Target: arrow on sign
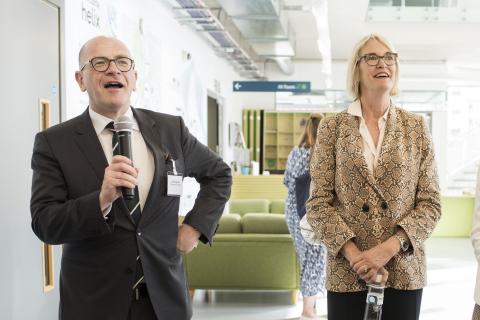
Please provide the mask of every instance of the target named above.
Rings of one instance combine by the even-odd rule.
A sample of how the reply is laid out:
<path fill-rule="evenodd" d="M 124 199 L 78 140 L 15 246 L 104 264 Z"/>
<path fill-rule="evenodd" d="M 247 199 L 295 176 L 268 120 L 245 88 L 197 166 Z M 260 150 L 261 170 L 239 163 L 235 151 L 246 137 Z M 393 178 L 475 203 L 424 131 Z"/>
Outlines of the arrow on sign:
<path fill-rule="evenodd" d="M 233 91 L 238 92 L 310 92 L 310 82 L 300 81 L 287 81 L 283 82 L 275 81 L 232 81 L 232 87 Z"/>

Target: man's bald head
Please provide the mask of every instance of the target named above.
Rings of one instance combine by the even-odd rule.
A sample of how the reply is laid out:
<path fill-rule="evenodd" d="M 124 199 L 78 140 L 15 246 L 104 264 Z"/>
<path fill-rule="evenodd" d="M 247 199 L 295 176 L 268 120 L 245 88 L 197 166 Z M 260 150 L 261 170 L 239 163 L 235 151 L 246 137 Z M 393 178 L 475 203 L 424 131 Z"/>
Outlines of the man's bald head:
<path fill-rule="evenodd" d="M 117 39 L 103 36 L 98 36 L 87 41 L 82 47 L 79 53 L 79 70 L 75 72 L 75 78 L 81 90 L 88 93 L 89 99 L 89 106 L 94 111 L 112 119 L 116 119 L 120 115 L 124 114 L 130 106 L 130 100 L 132 92 L 136 89 L 137 72 L 134 68 L 134 63 L 129 50 L 124 43 Z M 106 69 L 102 67 L 100 72 L 97 70 L 88 62 L 95 58 L 104 58 L 108 60 L 108 64 Z M 125 71 L 125 60 L 120 58 L 128 58 L 132 59 L 132 63 L 130 69 Z M 117 67 L 120 59 L 121 68 Z"/>
<path fill-rule="evenodd" d="M 79 52 L 79 57 L 78 55 L 79 63 L 79 70 L 88 62 L 88 60 L 92 58 L 91 55 L 92 50 L 99 46 L 103 46 L 111 44 L 122 47 L 131 59 L 131 54 L 127 46 L 121 41 L 117 39 L 112 37 L 102 36 L 98 36 L 91 39 L 84 43 Z"/>

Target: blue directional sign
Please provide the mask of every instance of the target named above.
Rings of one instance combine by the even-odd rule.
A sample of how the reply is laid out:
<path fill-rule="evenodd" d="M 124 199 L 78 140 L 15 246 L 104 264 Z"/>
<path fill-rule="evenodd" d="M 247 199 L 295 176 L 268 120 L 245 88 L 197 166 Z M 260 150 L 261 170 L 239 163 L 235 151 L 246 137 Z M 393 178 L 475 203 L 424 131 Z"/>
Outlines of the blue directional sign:
<path fill-rule="evenodd" d="M 233 91 L 236 92 L 288 92 L 303 93 L 307 93 L 311 91 L 311 86 L 310 82 L 296 81 L 288 81 L 284 82 L 278 81 L 233 81 Z"/>

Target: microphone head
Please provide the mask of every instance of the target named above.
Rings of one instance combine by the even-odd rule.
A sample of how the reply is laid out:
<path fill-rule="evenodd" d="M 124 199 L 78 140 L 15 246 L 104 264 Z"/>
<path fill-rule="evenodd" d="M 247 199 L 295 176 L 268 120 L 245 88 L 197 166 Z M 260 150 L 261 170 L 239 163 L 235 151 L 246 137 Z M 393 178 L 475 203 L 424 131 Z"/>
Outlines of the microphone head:
<path fill-rule="evenodd" d="M 131 118 L 125 115 L 121 115 L 114 123 L 114 127 L 115 131 L 132 131 L 134 123 L 133 122 Z"/>

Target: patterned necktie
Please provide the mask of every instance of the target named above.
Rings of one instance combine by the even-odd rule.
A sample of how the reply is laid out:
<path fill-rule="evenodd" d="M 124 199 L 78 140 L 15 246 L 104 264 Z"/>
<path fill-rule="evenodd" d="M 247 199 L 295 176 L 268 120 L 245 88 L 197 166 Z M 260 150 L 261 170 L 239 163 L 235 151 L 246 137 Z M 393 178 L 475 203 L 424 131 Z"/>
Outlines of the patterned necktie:
<path fill-rule="evenodd" d="M 141 209 L 140 205 L 139 196 L 138 186 L 135 186 L 134 195 L 133 199 L 128 199 L 124 198 L 124 200 L 131 216 L 136 225 L 138 225 L 141 215 Z M 118 133 L 114 130 L 113 121 L 106 126 L 112 133 L 112 145 L 113 155 L 120 155 L 119 145 L 118 140 Z"/>
<path fill-rule="evenodd" d="M 141 210 L 140 206 L 139 197 L 138 187 L 136 185 L 133 199 L 124 199 L 131 216 L 137 226 L 141 216 Z M 137 279 L 134 284 L 132 288 L 135 293 L 137 301 L 138 299 L 138 290 L 137 288 L 139 284 L 144 283 L 143 269 L 141 263 L 140 257 L 138 254 L 136 258 L 137 263 L 136 274 L 135 278 Z M 112 145 L 113 155 L 119 155 L 120 153 L 118 141 L 118 133 L 114 130 L 113 121 L 106 126 L 112 133 Z"/>

